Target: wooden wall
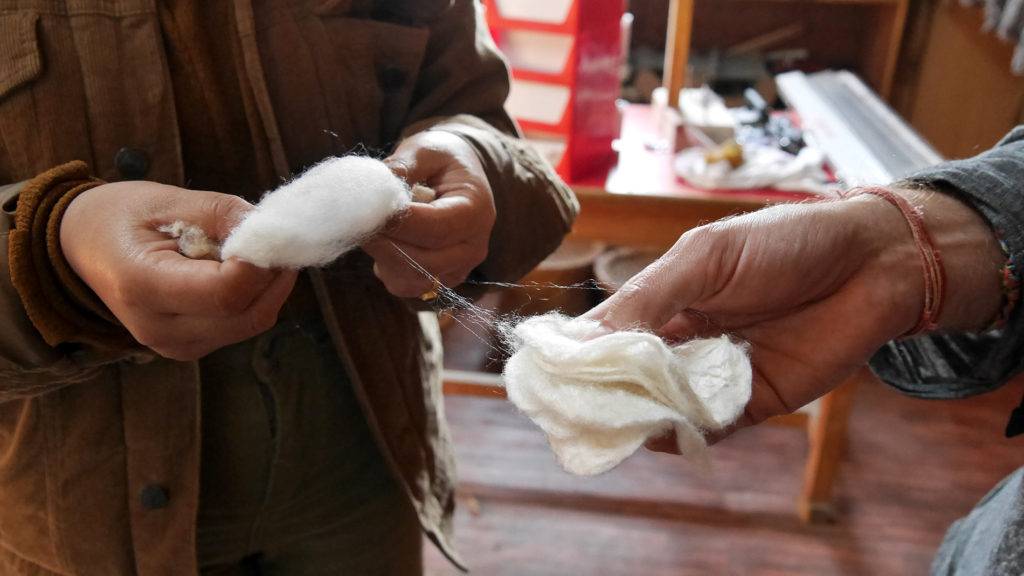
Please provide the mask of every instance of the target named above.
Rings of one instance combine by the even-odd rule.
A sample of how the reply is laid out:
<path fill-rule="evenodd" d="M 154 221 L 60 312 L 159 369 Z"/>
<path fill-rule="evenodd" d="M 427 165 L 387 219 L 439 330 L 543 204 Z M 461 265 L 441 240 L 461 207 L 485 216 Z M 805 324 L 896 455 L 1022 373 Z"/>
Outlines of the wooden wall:
<path fill-rule="evenodd" d="M 929 141 L 947 158 L 961 158 L 971 156 L 990 147 L 1015 125 L 1024 122 L 1024 77 L 1013 76 L 1009 68 L 1014 46 L 1001 40 L 992 33 L 982 31 L 983 7 L 964 8 L 956 2 L 929 2 L 931 14 L 912 11 L 918 18 L 930 19 L 925 30 L 910 28 L 904 44 L 904 57 L 897 82 L 904 83 L 897 91 L 896 109 Z"/>

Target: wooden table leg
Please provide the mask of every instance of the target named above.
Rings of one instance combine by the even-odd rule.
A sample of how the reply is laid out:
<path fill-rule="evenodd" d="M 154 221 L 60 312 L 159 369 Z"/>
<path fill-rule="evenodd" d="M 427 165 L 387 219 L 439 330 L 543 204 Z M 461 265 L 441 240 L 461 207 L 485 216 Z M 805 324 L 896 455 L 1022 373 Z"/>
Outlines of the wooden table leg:
<path fill-rule="evenodd" d="M 830 522 L 835 518 L 831 497 L 832 489 L 845 446 L 848 414 L 857 384 L 862 381 L 872 381 L 876 378 L 865 365 L 833 391 L 821 398 L 817 413 L 808 422 L 809 450 L 803 483 L 798 504 L 798 513 L 803 522 L 816 523 Z"/>

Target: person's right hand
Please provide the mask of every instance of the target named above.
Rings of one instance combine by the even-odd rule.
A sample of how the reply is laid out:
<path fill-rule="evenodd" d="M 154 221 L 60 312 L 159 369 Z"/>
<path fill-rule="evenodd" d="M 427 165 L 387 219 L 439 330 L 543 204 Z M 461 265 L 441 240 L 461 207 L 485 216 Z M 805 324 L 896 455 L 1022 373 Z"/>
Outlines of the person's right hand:
<path fill-rule="evenodd" d="M 107 184 L 88 190 L 72 201 L 61 223 L 60 242 L 67 261 L 138 341 L 163 356 L 179 360 L 194 360 L 226 345 L 238 342 L 265 331 L 276 323 L 277 314 L 294 285 L 297 271 L 265 270 L 232 258 L 224 262 L 188 259 L 177 251 L 177 241 L 157 229 L 179 220 L 200 226 L 210 237 L 221 242 L 252 206 L 238 197 L 211 192 L 196 191 L 148 182 L 135 181 Z"/>
<path fill-rule="evenodd" d="M 924 285 L 922 267 L 908 225 L 895 207 L 879 197 L 863 196 L 845 201 L 779 206 L 694 229 L 683 235 L 672 249 L 587 315 L 612 331 L 636 327 L 649 329 L 672 341 L 727 333 L 749 343 L 754 378 L 751 399 L 736 427 L 757 423 L 771 416 L 790 412 L 831 390 L 866 361 L 882 344 L 911 330 L 922 313 Z M 945 307 L 939 318 L 943 329 L 978 328 L 994 316 L 1000 302 L 1000 252 L 988 225 L 968 207 L 942 194 L 924 194 L 916 198 L 945 262 L 948 280 Z"/>

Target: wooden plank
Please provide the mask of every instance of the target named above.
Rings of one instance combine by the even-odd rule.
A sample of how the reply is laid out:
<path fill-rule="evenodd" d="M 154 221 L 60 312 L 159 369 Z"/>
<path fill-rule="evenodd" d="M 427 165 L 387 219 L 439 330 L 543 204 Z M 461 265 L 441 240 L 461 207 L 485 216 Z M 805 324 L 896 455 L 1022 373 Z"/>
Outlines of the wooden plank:
<path fill-rule="evenodd" d="M 806 428 L 811 421 L 811 415 L 806 412 L 795 412 L 790 414 L 780 415 L 769 418 L 763 424 L 789 427 L 796 428 Z"/>
<path fill-rule="evenodd" d="M 599 240 L 611 245 L 629 245 L 665 248 L 672 246 L 681 234 L 692 228 L 729 216 L 758 209 L 768 204 L 768 200 L 756 201 L 734 200 L 727 197 L 689 197 L 683 198 L 668 196 L 615 194 L 583 188 L 575 188 L 581 209 L 573 228 L 573 236 L 582 240 Z"/>
<path fill-rule="evenodd" d="M 497 374 L 479 371 L 444 369 L 443 374 L 443 390 L 444 394 L 463 395 L 496 398 L 506 398 L 507 396 L 501 376 Z"/>
<path fill-rule="evenodd" d="M 809 427 L 809 450 L 803 484 L 798 503 L 798 514 L 803 521 L 813 523 L 831 522 L 835 516 L 831 498 L 833 486 L 846 445 L 846 432 L 850 408 L 855 390 L 860 383 L 877 384 L 877 380 L 867 366 L 863 366 L 836 389 L 820 399 L 818 412 Z"/>
<path fill-rule="evenodd" d="M 677 106 L 679 91 L 685 86 L 686 72 L 691 40 L 694 0 L 670 0 L 669 11 L 663 83 L 668 89 L 670 106 Z"/>

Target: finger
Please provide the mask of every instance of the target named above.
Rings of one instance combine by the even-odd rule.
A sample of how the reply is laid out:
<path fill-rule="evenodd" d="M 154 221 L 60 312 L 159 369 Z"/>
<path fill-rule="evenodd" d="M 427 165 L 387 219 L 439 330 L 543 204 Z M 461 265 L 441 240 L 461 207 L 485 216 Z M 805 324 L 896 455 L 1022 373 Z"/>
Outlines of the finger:
<path fill-rule="evenodd" d="M 486 251 L 480 249 L 478 245 L 467 242 L 460 243 L 442 248 L 424 248 L 383 237 L 379 237 L 363 245 L 363 249 L 376 261 L 377 266 L 383 270 L 411 277 L 439 278 L 447 285 L 453 286 L 462 282 L 474 268 L 486 259 Z"/>
<path fill-rule="evenodd" d="M 180 315 L 153 315 L 150 325 L 137 330 L 132 333 L 139 342 L 166 357 L 178 360 L 194 360 L 224 346 L 248 339 L 268 330 L 276 324 L 280 310 L 294 286 L 298 271 L 285 271 L 278 274 L 265 291 L 254 300 L 249 307 L 240 313 L 227 318 L 219 317 Z"/>
<path fill-rule="evenodd" d="M 387 290 L 394 295 L 405 298 L 414 297 L 433 291 L 435 284 L 435 276 L 433 271 L 425 267 L 414 257 L 408 253 L 406 249 L 416 251 L 408 246 L 404 249 L 387 239 L 377 239 L 366 244 L 362 247 L 374 260 L 373 272 L 377 278 L 381 280 Z"/>
<path fill-rule="evenodd" d="M 396 150 L 395 154 L 383 160 L 396 176 L 407 182 L 410 186 L 431 181 L 444 171 L 444 161 L 439 153 L 409 147 Z"/>
<path fill-rule="evenodd" d="M 682 342 L 697 338 L 709 338 L 719 336 L 724 333 L 723 327 L 703 312 L 691 309 L 682 311 L 656 330 L 657 335 L 670 342 Z"/>
<path fill-rule="evenodd" d="M 452 158 L 452 152 L 449 148 L 454 144 L 460 146 L 465 144 L 460 137 L 450 133 L 441 131 L 423 132 L 415 135 L 398 146 L 394 153 L 383 161 L 399 177 L 404 179 L 410 184 L 429 182 L 447 170 Z"/>
<path fill-rule="evenodd" d="M 389 275 L 400 274 L 412 278 L 418 277 L 432 279 L 435 274 L 436 270 L 425 266 L 421 261 L 424 257 L 422 251 L 409 245 L 393 241 L 385 237 L 378 237 L 362 245 L 363 250 L 375 261 L 375 270 L 379 268 L 389 271 Z"/>
<path fill-rule="evenodd" d="M 688 306 L 692 298 L 688 298 L 684 290 L 677 294 L 667 288 L 674 280 L 673 275 L 663 269 L 655 268 L 656 262 L 629 281 L 604 302 L 588 316 L 599 321 L 604 328 L 611 331 L 619 331 L 629 329 L 657 330 Z"/>
<path fill-rule="evenodd" d="M 199 227 L 212 239 L 222 242 L 229 236 L 231 232 L 254 207 L 242 198 L 231 195 L 211 192 L 202 194 L 197 202 L 179 203 L 174 206 L 174 218 Z"/>
<path fill-rule="evenodd" d="M 616 331 L 634 327 L 657 330 L 682 311 L 689 308 L 699 308 L 695 304 L 719 291 L 732 275 L 740 252 L 735 249 L 732 235 L 711 225 L 689 231 L 680 238 L 672 249 L 631 279 L 605 302 L 594 316 L 607 329 Z"/>
<path fill-rule="evenodd" d="M 454 269 L 448 269 L 448 262 L 466 262 L 465 258 L 458 254 L 461 246 L 430 256 L 436 264 L 429 261 L 425 264 L 413 264 L 404 258 L 395 259 L 386 254 L 375 261 L 374 272 L 391 294 L 402 297 L 414 297 L 436 289 L 435 280 L 444 286 L 452 288 L 462 283 L 473 268 L 460 264 Z"/>
<path fill-rule="evenodd" d="M 199 316 L 224 317 L 238 314 L 249 308 L 255 299 L 267 289 L 277 277 L 286 273 L 279 270 L 264 269 L 236 259 L 221 262 L 206 260 L 193 260 L 183 256 L 175 250 L 156 250 L 143 255 L 145 262 L 139 273 L 124 281 L 119 292 L 126 305 L 144 308 L 160 313 Z"/>
<path fill-rule="evenodd" d="M 397 241 L 423 247 L 441 247 L 453 245 L 479 233 L 484 227 L 476 222 L 481 216 L 471 199 L 461 195 L 447 195 L 436 199 L 428 204 L 413 203 L 387 226 L 383 235 Z"/>
<path fill-rule="evenodd" d="M 238 261 L 219 262 L 207 260 L 193 260 L 179 254 L 177 242 L 158 229 L 179 220 L 198 227 L 211 239 L 221 243 L 253 207 L 239 197 L 216 193 L 189 195 L 189 202 L 155 202 L 153 219 L 148 230 L 138 231 L 135 241 L 141 248 L 136 254 L 141 260 L 138 272 L 120 283 L 118 293 L 124 297 L 127 305 L 147 308 L 158 313 L 223 316 L 234 314 L 249 307 L 254 298 L 268 286 L 278 273 Z"/>
<path fill-rule="evenodd" d="M 712 431 L 702 431 L 706 442 L 710 446 L 716 444 L 731 435 L 738 430 L 753 424 L 744 413 L 738 419 L 729 425 L 718 430 Z"/>
<path fill-rule="evenodd" d="M 390 293 L 401 298 L 428 297 L 424 295 L 434 294 L 438 285 L 445 285 L 439 278 L 435 281 L 433 277 L 403 275 L 394 271 L 380 268 L 378 264 L 374 264 L 374 273 Z"/>

